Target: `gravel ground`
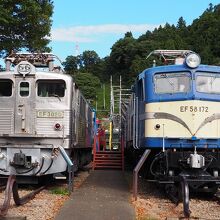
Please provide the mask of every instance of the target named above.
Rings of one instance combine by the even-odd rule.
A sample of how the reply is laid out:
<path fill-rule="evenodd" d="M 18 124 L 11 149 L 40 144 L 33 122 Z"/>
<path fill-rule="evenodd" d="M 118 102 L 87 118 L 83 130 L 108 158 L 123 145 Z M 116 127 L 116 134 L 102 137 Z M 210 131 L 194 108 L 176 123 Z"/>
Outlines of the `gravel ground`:
<path fill-rule="evenodd" d="M 63 183 L 57 183 L 57 184 L 42 191 L 38 194 L 37 194 L 35 198 L 24 205 L 19 207 L 14 204 L 13 198 L 12 197 L 10 209 L 8 211 L 7 217 L 22 217 L 26 216 L 26 220 L 50 220 L 54 219 L 54 218 L 62 206 L 63 204 L 69 197 L 68 195 L 65 195 L 67 187 L 67 185 Z M 79 172 L 77 177 L 75 177 L 74 182 L 74 190 L 76 190 L 83 182 L 88 176 L 90 174 L 86 171 L 82 171 L 80 172 Z M 19 195 L 22 196 L 30 192 L 30 191 L 26 189 L 21 189 L 23 190 L 19 190 Z M 4 196 L 4 192 L 0 192 L 0 203 L 2 206 Z M 55 194 L 54 190 L 55 191 L 60 190 L 61 188 L 61 192 L 59 194 Z"/>
<path fill-rule="evenodd" d="M 174 219 L 185 219 L 183 213 L 183 204 L 181 203 L 177 206 L 169 200 L 163 192 L 163 191 L 158 189 L 157 185 L 154 183 L 150 183 L 140 178 L 139 180 L 138 197 L 135 202 L 131 195 L 131 201 L 135 208 L 136 212 L 136 220 L 151 220 Z M 190 199 L 190 206 L 191 214 L 190 219 L 211 220 L 220 220 L 220 204 L 218 200 L 209 199 L 205 196 L 198 198 L 198 196 Z M 128 179 L 132 179 L 131 174 L 128 174 Z"/>

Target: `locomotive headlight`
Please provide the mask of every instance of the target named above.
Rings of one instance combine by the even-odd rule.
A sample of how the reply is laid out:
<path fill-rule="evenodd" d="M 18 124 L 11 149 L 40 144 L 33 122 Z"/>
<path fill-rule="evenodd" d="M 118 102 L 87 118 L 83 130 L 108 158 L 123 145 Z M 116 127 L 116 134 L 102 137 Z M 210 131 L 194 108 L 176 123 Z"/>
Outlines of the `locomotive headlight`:
<path fill-rule="evenodd" d="M 54 129 L 58 131 L 62 129 L 62 128 L 61 124 L 57 123 L 54 125 Z"/>
<path fill-rule="evenodd" d="M 198 67 L 201 61 L 201 59 L 199 55 L 195 53 L 191 53 L 188 55 L 187 56 L 185 60 L 187 66 L 191 68 L 195 68 Z"/>

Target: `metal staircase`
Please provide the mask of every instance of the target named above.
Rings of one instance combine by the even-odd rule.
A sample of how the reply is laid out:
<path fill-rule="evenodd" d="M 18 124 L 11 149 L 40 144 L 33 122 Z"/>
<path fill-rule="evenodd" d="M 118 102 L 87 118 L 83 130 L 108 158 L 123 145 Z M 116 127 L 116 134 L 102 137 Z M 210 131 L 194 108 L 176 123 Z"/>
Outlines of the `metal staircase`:
<path fill-rule="evenodd" d="M 124 170 L 124 152 L 122 151 L 99 151 L 94 153 L 93 162 L 93 169 L 115 169 Z"/>
<path fill-rule="evenodd" d="M 104 147 L 104 151 L 100 150 L 99 144 L 100 142 L 98 135 L 94 138 L 93 157 L 93 169 L 117 169 L 124 170 L 124 138 L 122 134 L 122 118 L 124 121 L 125 108 L 130 96 L 130 89 L 122 89 L 122 79 L 120 75 L 119 83 L 120 82 L 119 86 L 113 86 L 112 81 L 112 75 L 110 81 L 111 87 L 111 91 L 110 109 L 109 130 L 110 134 L 108 140 L 108 147 Z M 117 140 L 114 140 L 114 134 L 117 134 L 118 131 L 118 136 Z M 119 145 L 116 151 L 114 146 L 117 142 Z M 116 129 L 118 130 L 116 133 Z"/>

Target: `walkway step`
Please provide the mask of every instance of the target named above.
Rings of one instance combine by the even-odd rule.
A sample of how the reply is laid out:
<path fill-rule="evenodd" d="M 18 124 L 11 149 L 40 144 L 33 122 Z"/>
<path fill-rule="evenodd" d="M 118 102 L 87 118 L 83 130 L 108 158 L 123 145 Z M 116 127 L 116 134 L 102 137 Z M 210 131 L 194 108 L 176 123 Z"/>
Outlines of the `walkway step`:
<path fill-rule="evenodd" d="M 123 157 L 122 152 L 118 151 L 99 151 L 94 154 L 93 163 L 93 169 L 99 169 L 103 168 L 104 169 L 108 168 L 117 169 L 123 170 Z"/>
<path fill-rule="evenodd" d="M 113 163 L 117 163 L 121 164 L 122 163 L 121 160 L 96 160 L 95 163 L 104 163 L 108 162 L 109 164 Z"/>

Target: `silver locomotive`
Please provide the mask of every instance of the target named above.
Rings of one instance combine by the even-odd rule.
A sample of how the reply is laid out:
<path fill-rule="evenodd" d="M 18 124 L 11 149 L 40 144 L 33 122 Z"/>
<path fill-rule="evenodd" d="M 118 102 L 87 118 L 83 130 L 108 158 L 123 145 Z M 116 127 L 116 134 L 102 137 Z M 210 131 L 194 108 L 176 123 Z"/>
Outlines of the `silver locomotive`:
<path fill-rule="evenodd" d="M 67 165 L 58 148 L 62 146 L 70 158 L 74 161 L 75 169 L 87 163 L 91 160 L 91 156 L 93 140 L 93 111 L 89 104 L 85 99 L 70 75 L 64 74 L 61 69 L 54 66 L 55 55 L 49 53 L 37 54 L 14 54 L 6 58 L 6 66 L 5 71 L 0 72 L 0 175 L 39 176 L 63 172 L 67 170 Z"/>

